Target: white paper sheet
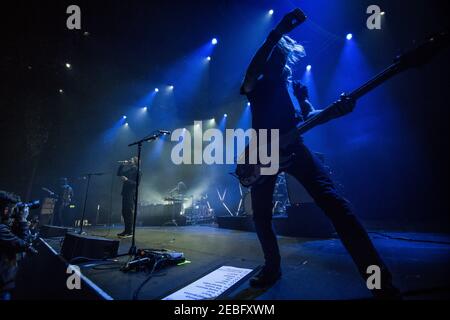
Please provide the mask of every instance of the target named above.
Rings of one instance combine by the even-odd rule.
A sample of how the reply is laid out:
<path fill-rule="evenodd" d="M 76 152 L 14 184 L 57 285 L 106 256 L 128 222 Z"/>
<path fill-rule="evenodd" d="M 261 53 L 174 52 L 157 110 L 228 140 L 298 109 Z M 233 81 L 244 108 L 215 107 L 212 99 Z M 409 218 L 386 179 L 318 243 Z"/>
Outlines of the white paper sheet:
<path fill-rule="evenodd" d="M 203 277 L 183 288 L 162 299 L 163 300 L 199 300 L 212 299 L 216 298 L 250 273 L 252 269 L 239 268 L 230 266 L 223 266 Z"/>

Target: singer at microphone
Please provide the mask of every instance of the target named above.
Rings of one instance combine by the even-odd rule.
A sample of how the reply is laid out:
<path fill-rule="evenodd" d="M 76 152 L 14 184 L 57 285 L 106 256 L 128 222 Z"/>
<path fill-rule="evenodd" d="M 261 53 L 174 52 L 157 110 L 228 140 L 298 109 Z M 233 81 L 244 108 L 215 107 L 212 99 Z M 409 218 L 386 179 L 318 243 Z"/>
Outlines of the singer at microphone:
<path fill-rule="evenodd" d="M 124 231 L 118 234 L 118 237 L 123 238 L 127 238 L 132 237 L 133 217 L 135 210 L 134 206 L 135 198 L 135 192 L 136 180 L 138 172 L 137 166 L 138 162 L 138 158 L 133 156 L 130 160 L 118 161 L 120 163 L 117 174 L 121 179 L 123 183 L 122 192 L 121 191 L 122 199 L 122 214 L 124 222 Z"/>

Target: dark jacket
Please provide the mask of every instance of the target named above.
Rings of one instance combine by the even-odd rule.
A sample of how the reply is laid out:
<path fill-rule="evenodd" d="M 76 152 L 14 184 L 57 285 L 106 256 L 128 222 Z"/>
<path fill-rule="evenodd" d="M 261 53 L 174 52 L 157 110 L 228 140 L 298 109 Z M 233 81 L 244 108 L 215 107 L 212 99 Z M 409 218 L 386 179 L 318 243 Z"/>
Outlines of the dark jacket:
<path fill-rule="evenodd" d="M 137 170 L 137 166 L 133 165 L 127 165 L 121 164 L 118 169 L 117 176 L 124 176 L 128 178 L 128 180 L 124 182 L 123 183 L 122 191 L 121 196 L 127 195 L 131 195 L 135 192 L 136 180 Z"/>
<path fill-rule="evenodd" d="M 27 251 L 29 247 L 29 227 L 28 222 L 17 222 L 11 227 L 0 222 L 0 292 L 13 290 L 15 286 L 15 279 L 17 271 L 17 267 L 16 254 Z"/>

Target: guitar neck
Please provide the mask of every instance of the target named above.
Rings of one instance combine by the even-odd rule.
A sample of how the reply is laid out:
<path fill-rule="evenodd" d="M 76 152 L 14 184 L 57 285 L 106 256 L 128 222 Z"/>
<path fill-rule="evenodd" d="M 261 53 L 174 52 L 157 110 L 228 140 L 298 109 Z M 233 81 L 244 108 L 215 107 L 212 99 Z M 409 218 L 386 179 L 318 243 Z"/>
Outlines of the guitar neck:
<path fill-rule="evenodd" d="M 396 62 L 381 72 L 361 86 L 350 93 L 348 96 L 355 100 L 359 99 L 361 97 L 380 85 L 390 78 L 404 70 L 404 68 L 400 62 Z M 311 117 L 296 128 L 300 134 L 302 134 L 308 131 L 324 121 L 328 114 L 328 112 L 332 110 L 334 104 L 331 104 L 319 113 Z"/>

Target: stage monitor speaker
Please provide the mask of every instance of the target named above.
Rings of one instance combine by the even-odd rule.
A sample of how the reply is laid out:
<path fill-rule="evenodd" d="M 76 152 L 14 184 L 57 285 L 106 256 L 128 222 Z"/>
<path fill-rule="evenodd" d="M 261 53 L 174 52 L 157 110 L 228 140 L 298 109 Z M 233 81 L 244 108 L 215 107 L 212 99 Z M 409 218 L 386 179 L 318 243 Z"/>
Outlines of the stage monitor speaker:
<path fill-rule="evenodd" d="M 39 227 L 39 233 L 40 237 L 45 238 L 63 237 L 69 232 L 69 228 L 55 226 L 47 225 L 43 225 Z"/>
<path fill-rule="evenodd" d="M 61 255 L 69 262 L 76 257 L 80 257 L 92 259 L 104 259 L 116 257 L 118 251 L 120 240 L 113 240 L 99 237 L 82 235 L 71 233 L 67 233 L 64 240 L 61 251 Z"/>

